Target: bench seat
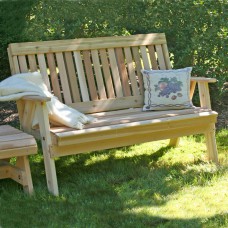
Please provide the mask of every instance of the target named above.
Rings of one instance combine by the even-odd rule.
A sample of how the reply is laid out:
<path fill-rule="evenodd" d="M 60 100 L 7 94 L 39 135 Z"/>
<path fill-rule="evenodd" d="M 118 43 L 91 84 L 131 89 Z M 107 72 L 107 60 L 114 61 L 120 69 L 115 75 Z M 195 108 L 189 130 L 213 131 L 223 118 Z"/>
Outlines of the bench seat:
<path fill-rule="evenodd" d="M 84 130 L 77 130 L 66 127 L 54 127 L 50 128 L 53 145 L 51 151 L 51 157 L 58 157 L 67 155 L 117 147 L 130 145 L 136 143 L 179 137 L 185 135 L 204 133 L 208 130 L 208 124 L 216 121 L 217 113 L 208 109 L 199 108 L 183 110 L 154 111 L 152 112 L 142 112 L 140 108 L 132 109 L 99 113 L 91 115 L 97 118 L 95 122 L 85 125 Z M 77 147 L 71 146 L 77 143 Z"/>

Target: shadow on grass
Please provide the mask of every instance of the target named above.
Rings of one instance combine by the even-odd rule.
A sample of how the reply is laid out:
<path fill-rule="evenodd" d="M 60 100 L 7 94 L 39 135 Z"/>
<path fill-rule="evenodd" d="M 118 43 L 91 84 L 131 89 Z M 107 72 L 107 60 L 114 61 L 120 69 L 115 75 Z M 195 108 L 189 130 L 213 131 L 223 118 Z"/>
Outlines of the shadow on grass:
<path fill-rule="evenodd" d="M 181 190 L 184 186 L 202 186 L 208 183 L 214 176 L 217 171 L 213 172 L 194 169 L 188 170 L 183 164 L 173 165 L 164 165 L 158 164 L 159 159 L 170 150 L 170 147 L 163 147 L 153 153 L 137 155 L 119 158 L 116 154 L 117 149 L 107 150 L 85 154 L 63 157 L 56 161 L 57 172 L 60 191 L 60 197 L 51 196 L 47 191 L 43 163 L 42 159 L 32 166 L 34 184 L 37 194 L 30 198 L 23 194 L 19 186 L 15 193 L 15 183 L 4 179 L 4 183 L 7 187 L 1 187 L 0 190 L 1 197 L 0 202 L 2 212 L 0 216 L 0 226 L 5 227 L 40 227 L 85 227 L 85 223 L 90 227 L 202 227 L 202 225 L 213 223 L 218 224 L 228 224 L 226 215 L 219 215 L 209 218 L 179 219 L 170 219 L 152 215 L 142 208 L 154 207 L 158 208 L 168 203 L 168 196 L 176 193 Z M 121 148 L 127 153 L 131 153 L 132 146 Z"/>

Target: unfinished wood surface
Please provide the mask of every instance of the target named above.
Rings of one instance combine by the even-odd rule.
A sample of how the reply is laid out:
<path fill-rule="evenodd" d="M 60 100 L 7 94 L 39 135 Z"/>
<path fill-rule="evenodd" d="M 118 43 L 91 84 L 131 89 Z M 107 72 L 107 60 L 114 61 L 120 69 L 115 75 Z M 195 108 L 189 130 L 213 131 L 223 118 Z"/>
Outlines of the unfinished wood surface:
<path fill-rule="evenodd" d="M 105 85 L 107 89 L 107 92 L 108 98 L 114 98 L 115 96 L 115 95 L 112 79 L 110 72 L 110 68 L 107 56 L 107 53 L 105 49 L 100 49 L 100 53 L 101 61 L 104 77 Z"/>
<path fill-rule="evenodd" d="M 128 46 L 128 48 L 124 48 L 124 52 L 125 54 L 126 60 L 128 71 L 130 82 L 133 95 L 138 95 L 140 94 L 139 90 L 136 76 L 135 72 L 134 63 L 131 52 L 131 50 Z"/>
<path fill-rule="evenodd" d="M 51 90 L 51 88 L 48 75 L 47 71 L 47 67 L 45 58 L 44 54 L 39 54 L 37 55 L 39 66 L 40 72 L 47 87 L 50 92 Z"/>
<path fill-rule="evenodd" d="M 131 91 L 129 82 L 128 73 L 126 69 L 125 62 L 125 57 L 124 57 L 122 48 L 116 48 L 115 50 L 117 62 L 120 74 L 120 78 L 122 83 L 122 85 L 124 96 L 129 96 L 131 95 Z"/>
<path fill-rule="evenodd" d="M 142 67 L 143 69 L 140 56 L 139 52 L 139 48 L 137 47 L 132 47 L 133 56 L 135 63 L 137 75 L 137 77 L 139 84 L 140 90 L 140 94 L 144 94 L 144 89 L 143 80 L 141 72 Z"/>
<path fill-rule="evenodd" d="M 91 49 L 100 49 L 109 47 L 110 48 L 146 45 L 157 44 L 161 44 L 166 43 L 165 33 L 153 33 L 151 34 L 143 34 L 127 36 L 104 37 L 90 38 L 72 39 L 66 40 L 46 41 L 36 42 L 14 43 L 9 45 L 12 55 L 34 54 L 59 52 L 70 51 L 86 50 Z"/>
<path fill-rule="evenodd" d="M 32 72 L 37 71 L 37 67 L 36 56 L 34 55 L 28 55 L 29 68 Z"/>
<path fill-rule="evenodd" d="M 198 82 L 198 86 L 200 98 L 200 103 L 201 107 L 205 108 L 209 108 L 210 110 L 211 106 L 210 97 L 208 83 L 200 82 Z"/>
<path fill-rule="evenodd" d="M 35 108 L 35 103 L 32 101 L 27 101 L 25 104 L 24 108 L 23 117 L 21 121 L 22 128 L 27 132 L 30 133 L 32 128 L 32 123 L 34 118 L 35 110 L 36 106 Z"/>
<path fill-rule="evenodd" d="M 81 101 L 80 96 L 78 83 L 73 60 L 72 52 L 65 52 L 65 60 L 66 68 L 68 76 L 69 82 L 70 91 L 72 95 L 72 102 L 77 102 Z"/>
<path fill-rule="evenodd" d="M 167 70 L 171 69 L 171 64 L 170 60 L 169 53 L 168 49 L 167 44 L 163 44 L 162 46 L 162 50 L 163 54 L 166 67 Z"/>
<path fill-rule="evenodd" d="M 127 97 L 123 97 L 105 100 L 91 101 L 86 102 L 82 102 L 74 103 L 70 104 L 70 106 L 76 109 L 81 112 L 86 113 L 91 113 L 107 111 L 122 109 L 131 108 L 142 107 L 143 101 L 143 97 L 141 96 L 131 96 Z"/>
<path fill-rule="evenodd" d="M 93 67 L 91 60 L 91 52 L 87 50 L 85 51 L 83 51 L 84 64 L 87 78 L 88 85 L 90 94 L 91 100 L 98 100 L 98 96 L 95 82 L 93 70 L 92 65 Z"/>
<path fill-rule="evenodd" d="M 64 61 L 62 53 L 56 53 L 56 58 L 59 71 L 60 78 L 62 89 L 63 96 L 64 100 L 64 103 L 68 104 L 72 103 L 72 101 L 70 91 L 69 83 L 66 70 Z"/>
<path fill-rule="evenodd" d="M 159 45 L 155 45 L 158 59 L 159 63 L 159 69 L 162 70 L 166 70 L 165 60 L 164 57 L 162 47 L 159 43 Z"/>
<path fill-rule="evenodd" d="M 76 65 L 78 78 L 79 82 L 81 95 L 82 97 L 82 101 L 88 101 L 90 100 L 89 97 L 88 89 L 85 76 L 85 72 L 84 72 L 82 60 L 81 55 L 79 51 L 75 51 L 77 52 L 74 52 L 74 56 Z"/>
<path fill-rule="evenodd" d="M 151 66 L 149 61 L 148 56 L 147 50 L 145 46 L 140 46 L 140 49 L 143 62 L 144 69 L 149 70 L 151 69 Z"/>
<path fill-rule="evenodd" d="M 37 102 L 37 108 L 39 120 L 40 137 L 41 139 L 42 145 L 42 149 L 44 160 L 46 178 L 48 189 L 52 194 L 57 195 L 59 194 L 57 180 L 55 164 L 55 160 L 50 157 L 50 149 L 52 145 L 50 133 L 50 126 L 49 122 L 48 115 L 47 107 L 45 102 Z"/>
<path fill-rule="evenodd" d="M 47 56 L 47 61 L 50 73 L 50 77 L 52 86 L 52 89 L 56 97 L 61 101 L 63 101 L 61 93 L 61 89 L 60 88 L 58 76 L 57 69 L 54 57 L 54 54 L 50 53 L 48 53 Z"/>
<path fill-rule="evenodd" d="M 28 68 L 26 60 L 26 58 L 23 54 L 23 56 L 18 56 L 19 63 L 20 67 L 20 72 L 23 73 L 27 73 L 28 72 Z"/>
<path fill-rule="evenodd" d="M 154 70 L 158 70 L 157 57 L 156 59 L 155 46 L 153 45 L 148 45 L 148 50 L 150 57 L 152 68 Z"/>
<path fill-rule="evenodd" d="M 111 69 L 113 81 L 116 95 L 116 97 L 123 97 L 123 93 L 120 79 L 119 75 L 120 75 L 116 59 L 114 49 L 110 48 L 108 50 L 110 65 L 111 65 Z"/>
<path fill-rule="evenodd" d="M 101 70 L 99 56 L 98 57 L 98 52 L 97 50 L 93 50 L 91 51 L 93 63 L 95 74 L 96 81 L 98 89 L 99 98 L 101 99 L 105 99 L 107 98 L 103 78 Z"/>

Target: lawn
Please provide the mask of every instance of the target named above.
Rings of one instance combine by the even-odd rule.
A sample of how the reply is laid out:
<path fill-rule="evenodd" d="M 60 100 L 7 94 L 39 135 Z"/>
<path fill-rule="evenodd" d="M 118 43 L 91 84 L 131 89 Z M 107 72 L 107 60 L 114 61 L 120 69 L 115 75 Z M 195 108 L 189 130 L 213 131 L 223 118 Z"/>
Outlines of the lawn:
<path fill-rule="evenodd" d="M 29 157 L 32 173 L 35 194 L 30 197 L 24 193 L 18 184 L 10 180 L 1 180 L 0 193 L 0 227 L 4 228 L 13 227 L 98 227 L 106 228 L 111 227 L 132 227 L 136 228 L 145 227 L 190 227 L 194 228 L 201 227 L 224 227 L 228 228 L 228 130 L 223 129 L 216 133 L 220 163 L 218 167 L 206 161 L 204 138 L 200 136 L 182 138 L 181 145 L 177 148 L 167 147 L 167 140 L 96 152 L 65 157 L 56 160 L 58 175 L 60 197 L 50 195 L 47 190 L 41 150 L 37 155 Z"/>

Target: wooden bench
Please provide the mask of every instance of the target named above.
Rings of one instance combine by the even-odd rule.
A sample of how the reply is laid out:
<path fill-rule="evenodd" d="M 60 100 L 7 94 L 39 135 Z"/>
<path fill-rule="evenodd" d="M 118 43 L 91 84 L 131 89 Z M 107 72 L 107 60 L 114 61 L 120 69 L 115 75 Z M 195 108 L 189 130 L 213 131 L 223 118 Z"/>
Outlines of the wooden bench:
<path fill-rule="evenodd" d="M 45 164 L 48 190 L 58 196 L 58 188 L 54 158 L 58 157 L 98 150 L 124 146 L 156 140 L 170 139 L 170 145 L 176 146 L 180 136 L 203 133 L 205 135 L 208 154 L 208 159 L 218 163 L 215 135 L 215 124 L 217 117 L 217 113 L 211 110 L 208 83 L 217 81 L 210 78 L 192 78 L 190 92 L 192 98 L 197 82 L 198 84 L 201 107 L 196 109 L 142 112 L 144 90 L 141 69 L 171 69 L 165 34 L 148 34 L 119 37 L 108 37 L 52 41 L 17 43 L 10 44 L 8 50 L 10 64 L 12 74 L 31 71 L 40 71 L 49 90 L 64 103 L 86 114 L 93 114 L 99 121 L 88 125 L 82 130 L 71 129 L 64 126 L 60 127 L 50 127 L 46 106 L 47 98 L 37 97 L 25 97 L 17 102 L 21 125 L 24 131 L 31 133 L 41 140 Z M 39 132 L 32 131 L 31 126 L 35 105 L 38 111 L 40 127 Z"/>
<path fill-rule="evenodd" d="M 10 178 L 14 180 L 23 186 L 25 192 L 28 192 L 30 195 L 33 191 L 33 187 L 32 180 L 29 163 L 27 156 L 33 154 L 37 154 L 37 146 L 36 141 L 33 136 L 27 134 L 23 132 L 8 125 L 1 125 L 0 128 L 0 179 Z M 9 161 L 11 157 L 16 157 L 16 164 L 14 165 L 10 164 Z"/>

